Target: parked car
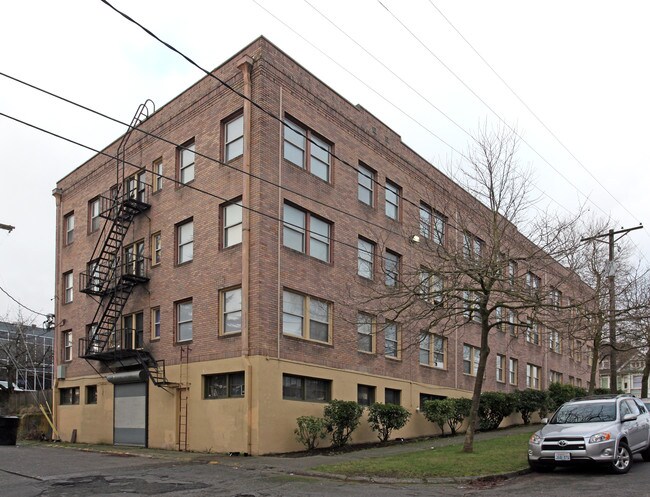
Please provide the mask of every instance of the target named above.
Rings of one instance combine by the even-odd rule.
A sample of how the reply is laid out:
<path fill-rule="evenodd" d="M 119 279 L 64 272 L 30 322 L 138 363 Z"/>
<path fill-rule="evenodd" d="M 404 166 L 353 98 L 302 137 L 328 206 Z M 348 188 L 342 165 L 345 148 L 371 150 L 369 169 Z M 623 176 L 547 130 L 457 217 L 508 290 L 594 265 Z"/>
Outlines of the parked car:
<path fill-rule="evenodd" d="M 629 394 L 592 396 L 574 399 L 562 405 L 554 414 L 550 420 L 543 419 L 544 427 L 532 435 L 529 441 L 528 460 L 531 469 L 538 471 L 549 471 L 557 466 L 588 462 L 607 464 L 612 472 L 621 474 L 629 471 L 633 461 L 633 454 L 640 453 L 645 461 L 650 461 L 650 413 L 644 403 Z"/>

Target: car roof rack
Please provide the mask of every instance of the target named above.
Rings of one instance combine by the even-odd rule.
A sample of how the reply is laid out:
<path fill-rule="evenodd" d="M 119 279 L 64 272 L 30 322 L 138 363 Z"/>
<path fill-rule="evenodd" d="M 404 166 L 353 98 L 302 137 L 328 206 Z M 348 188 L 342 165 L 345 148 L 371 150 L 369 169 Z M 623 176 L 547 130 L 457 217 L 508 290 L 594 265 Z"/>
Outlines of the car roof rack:
<path fill-rule="evenodd" d="M 598 400 L 602 400 L 622 398 L 628 397 L 633 399 L 634 395 L 630 393 L 625 393 L 623 394 L 609 394 L 591 395 L 579 397 L 574 398 L 569 400 L 569 402 L 581 401 Z"/>

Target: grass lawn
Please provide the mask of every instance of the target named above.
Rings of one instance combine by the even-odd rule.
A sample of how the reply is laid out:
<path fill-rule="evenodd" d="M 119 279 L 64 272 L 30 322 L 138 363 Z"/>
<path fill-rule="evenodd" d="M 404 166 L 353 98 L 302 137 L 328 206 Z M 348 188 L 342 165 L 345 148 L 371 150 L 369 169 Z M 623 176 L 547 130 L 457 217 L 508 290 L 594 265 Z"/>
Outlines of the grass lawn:
<path fill-rule="evenodd" d="M 521 470 L 527 468 L 527 444 L 530 433 L 522 433 L 484 441 L 474 442 L 474 453 L 462 453 L 462 444 L 432 449 L 419 450 L 387 457 L 369 458 L 331 465 L 322 465 L 312 469 L 317 471 L 352 476 L 365 476 L 407 478 L 452 477 L 491 475 Z"/>

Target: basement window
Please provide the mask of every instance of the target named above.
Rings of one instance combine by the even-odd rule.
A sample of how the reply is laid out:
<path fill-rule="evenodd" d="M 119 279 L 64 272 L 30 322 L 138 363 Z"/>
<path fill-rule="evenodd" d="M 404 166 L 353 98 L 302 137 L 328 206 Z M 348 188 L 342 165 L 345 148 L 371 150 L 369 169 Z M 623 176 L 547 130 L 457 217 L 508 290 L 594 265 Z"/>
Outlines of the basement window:
<path fill-rule="evenodd" d="M 245 391 L 245 375 L 243 371 L 223 374 L 207 375 L 204 376 L 204 399 L 218 399 L 244 397 Z"/>

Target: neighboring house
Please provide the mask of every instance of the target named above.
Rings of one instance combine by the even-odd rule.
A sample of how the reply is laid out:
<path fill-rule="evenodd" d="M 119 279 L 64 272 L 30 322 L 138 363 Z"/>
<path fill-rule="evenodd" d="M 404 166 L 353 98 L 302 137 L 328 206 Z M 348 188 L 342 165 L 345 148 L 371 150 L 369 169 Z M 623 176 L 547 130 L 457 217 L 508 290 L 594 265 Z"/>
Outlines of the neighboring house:
<path fill-rule="evenodd" d="M 5 322 L 0 322 L 0 385 L 8 386 L 10 380 L 7 376 L 10 371 L 13 375 L 11 382 L 20 390 L 32 391 L 52 389 L 53 367 L 53 330 L 40 328 L 33 325 L 27 325 Z"/>
<path fill-rule="evenodd" d="M 645 355 L 636 349 L 632 349 L 625 351 L 619 351 L 617 355 L 617 360 L 619 365 L 617 369 L 617 384 L 618 390 L 627 393 L 631 393 L 637 397 L 641 397 L 641 391 L 643 372 L 645 365 Z M 609 357 L 605 356 L 600 364 L 600 384 L 601 388 L 610 388 L 610 364 Z"/>
<path fill-rule="evenodd" d="M 414 415 L 398 436 L 411 437 L 436 432 L 417 409 L 425 399 L 472 394 L 478 358 L 478 324 L 470 319 L 446 336 L 405 326 L 373 313 L 349 296 L 398 285 L 404 268 L 411 266 L 419 253 L 410 236 L 384 235 L 414 226 L 431 243 L 466 246 L 473 255 L 481 248 L 480 232 L 470 238 L 447 222 L 485 207 L 403 143 L 398 135 L 360 106 L 351 104 L 264 38 L 260 37 L 213 72 L 278 117 L 279 123 L 212 78 L 204 78 L 144 120 L 145 108 L 136 129 L 104 149 L 114 160 L 98 154 L 59 181 L 56 189 L 57 241 L 56 252 L 57 304 L 55 421 L 63 440 L 76 431 L 78 441 L 211 451 L 257 454 L 302 450 L 294 435 L 297 416 L 322 416 L 324 403 L 332 399 L 401 404 Z M 562 343 L 561 337 L 532 322 L 526 334 L 505 326 L 493 335 L 484 390 L 546 389 L 548 382 L 574 377 L 586 382 L 588 367 Z M 523 262 L 507 267 L 513 281 L 526 281 L 531 291 L 565 268 L 550 260 L 536 275 Z M 425 204 L 416 187 L 437 191 L 441 184 L 450 193 L 436 205 Z M 377 440 L 365 424 L 355 434 L 355 442 Z M 577 292 L 569 286 L 553 294 L 559 304 Z M 532 243 L 516 232 L 508 243 L 530 247 Z"/>

